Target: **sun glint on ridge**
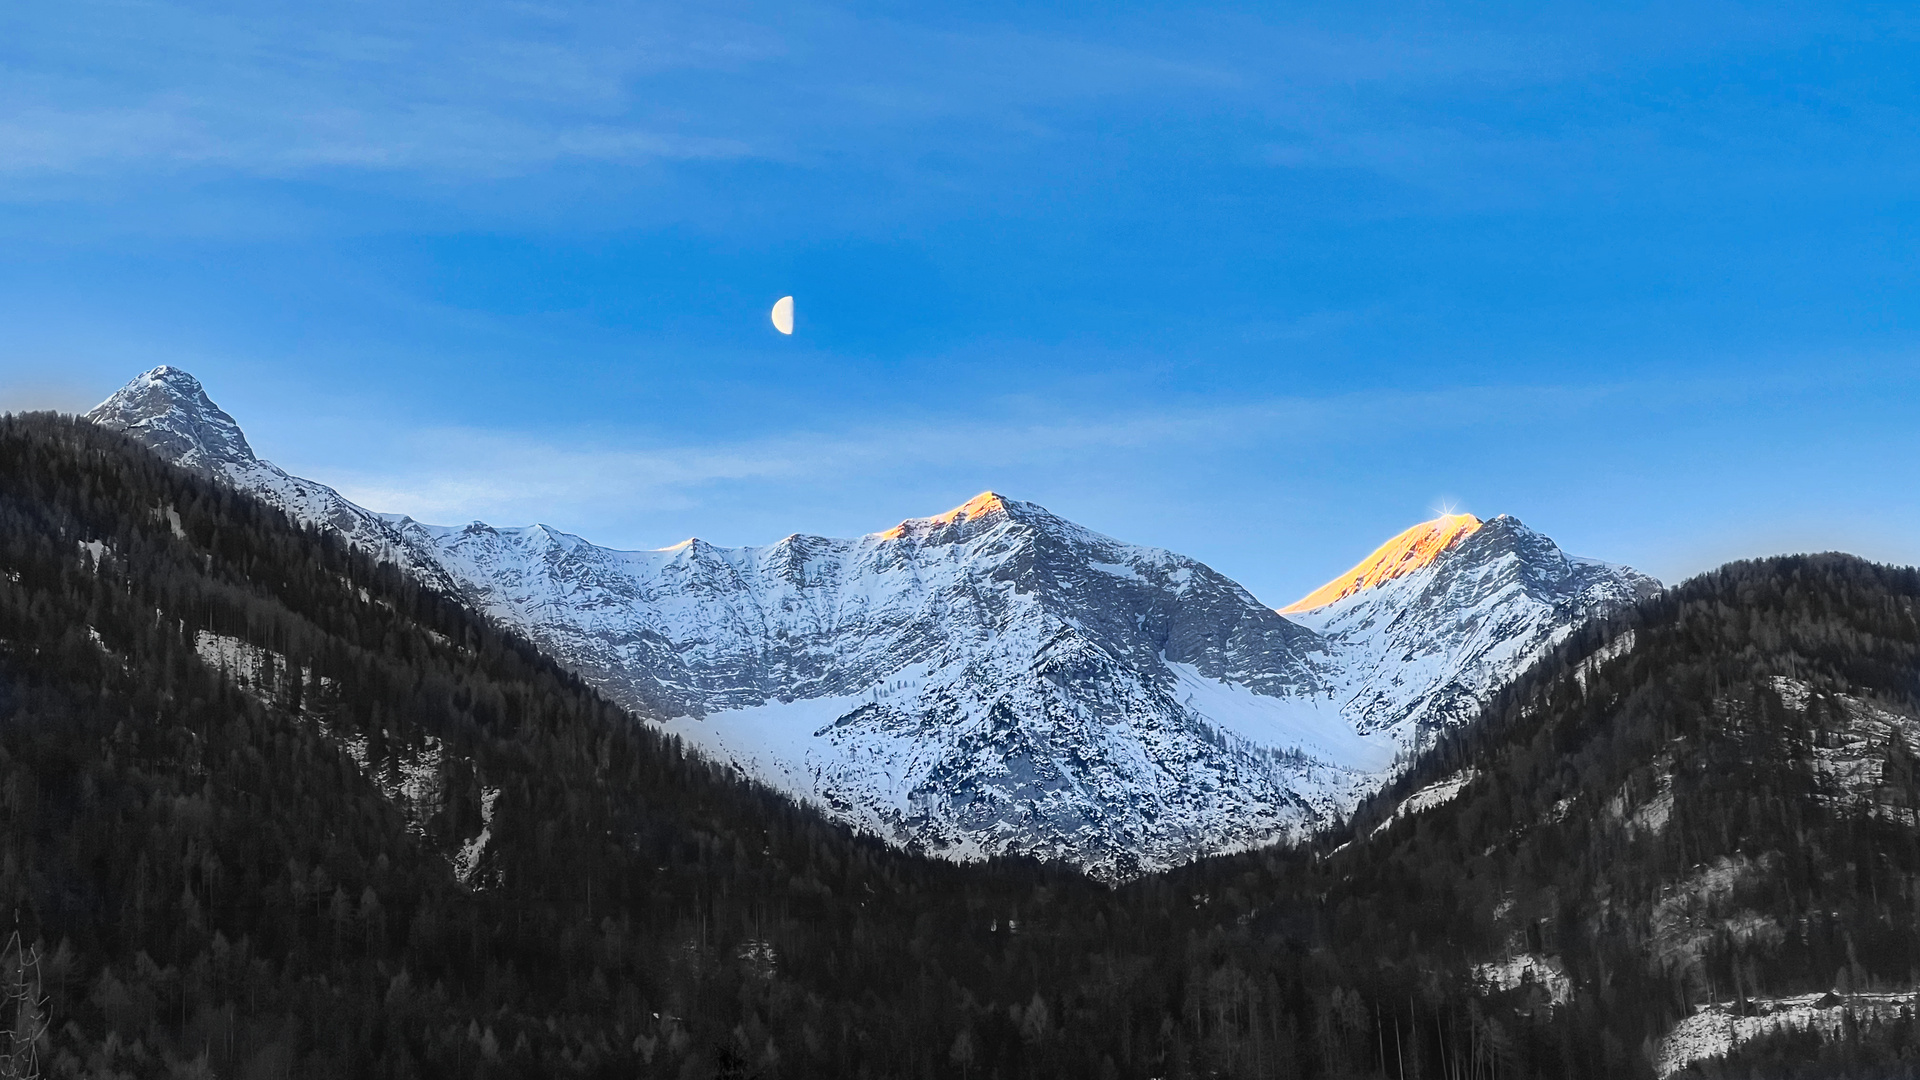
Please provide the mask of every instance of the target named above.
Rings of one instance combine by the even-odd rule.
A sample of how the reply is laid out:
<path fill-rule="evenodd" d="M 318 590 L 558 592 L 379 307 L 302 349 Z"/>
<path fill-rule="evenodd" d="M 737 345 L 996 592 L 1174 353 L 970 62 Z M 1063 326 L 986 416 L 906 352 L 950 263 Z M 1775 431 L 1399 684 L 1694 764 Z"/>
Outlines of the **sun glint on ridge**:
<path fill-rule="evenodd" d="M 882 539 L 898 539 L 917 529 L 928 529 L 953 524 L 958 521 L 971 520 L 996 512 L 1005 512 L 1007 508 L 1005 498 L 994 491 L 984 491 L 961 505 L 931 517 L 906 520 L 895 526 L 878 534 Z"/>
<path fill-rule="evenodd" d="M 1447 514 L 1411 527 L 1386 542 L 1353 568 L 1290 605 L 1277 610 L 1282 614 L 1300 613 L 1323 607 L 1362 590 L 1374 587 L 1424 567 L 1460 541 L 1479 529 L 1483 523 L 1476 516 L 1463 514 Z"/>

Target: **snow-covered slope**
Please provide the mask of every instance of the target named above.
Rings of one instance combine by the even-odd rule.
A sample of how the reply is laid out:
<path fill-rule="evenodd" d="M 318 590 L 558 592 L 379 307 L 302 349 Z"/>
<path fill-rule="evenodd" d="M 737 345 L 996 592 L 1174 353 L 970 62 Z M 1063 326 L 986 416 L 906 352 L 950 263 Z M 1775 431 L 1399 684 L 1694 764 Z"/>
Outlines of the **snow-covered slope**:
<path fill-rule="evenodd" d="M 1121 543 L 1060 519 L 1038 506 L 987 493 L 947 513 L 851 540 L 795 535 L 767 547 L 720 548 L 694 539 L 662 551 L 615 552 L 550 529 L 443 528 L 396 520 L 411 549 L 432 550 L 472 602 L 551 649 L 619 699 L 660 718 L 692 744 L 885 837 L 956 855 L 1020 850 L 1115 872 L 1165 865 L 1203 851 L 1259 843 L 1328 821 L 1394 759 L 1391 739 L 1357 735 L 1341 716 L 1332 688 L 1340 672 L 1316 635 L 1286 620 L 1206 565 L 1169 552 Z"/>
<path fill-rule="evenodd" d="M 1582 618 L 1631 598 L 1650 583 L 1629 571 L 1565 557 L 1550 542 L 1509 519 L 1432 522 L 1388 543 L 1358 575 L 1314 594 L 1338 597 L 1289 620 L 1204 564 L 1167 551 L 1122 543 L 1063 520 L 1036 505 L 986 493 L 953 510 L 852 540 L 794 535 L 770 546 L 724 549 L 694 539 L 661 551 L 614 551 L 549 528 L 441 527 L 368 511 L 256 458 L 236 426 L 186 373 L 163 367 L 140 377 L 88 416 L 409 568 L 525 635 L 613 697 L 710 755 L 893 841 L 956 857 L 1016 851 L 1069 860 L 1112 877 L 1296 835 L 1342 815 L 1438 725 L 1462 720 L 1503 681 Z"/>
<path fill-rule="evenodd" d="M 1629 568 L 1566 555 L 1552 541 L 1505 514 L 1483 523 L 1467 515 L 1451 515 L 1409 530 L 1382 547 L 1362 568 L 1390 554 L 1394 569 L 1322 606 L 1286 609 L 1294 620 L 1321 633 L 1341 661 L 1339 692 L 1346 718 L 1361 732 L 1391 734 L 1397 743 L 1416 750 L 1427 745 L 1442 727 L 1466 723 L 1493 694 L 1584 621 L 1653 594 L 1659 583 Z M 1401 558 L 1405 540 L 1417 531 L 1424 536 L 1445 536 L 1445 542 L 1415 558 Z M 1351 572 L 1328 587 L 1353 580 Z"/>

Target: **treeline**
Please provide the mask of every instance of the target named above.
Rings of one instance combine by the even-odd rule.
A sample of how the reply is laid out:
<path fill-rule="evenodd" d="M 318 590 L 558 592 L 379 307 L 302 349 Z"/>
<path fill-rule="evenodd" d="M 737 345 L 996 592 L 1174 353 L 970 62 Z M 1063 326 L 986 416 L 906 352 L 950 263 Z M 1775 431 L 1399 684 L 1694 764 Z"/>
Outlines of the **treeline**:
<path fill-rule="evenodd" d="M 683 752 L 511 636 L 330 539 L 84 423 L 44 416 L 0 420 L 0 900 L 17 925 L 48 1030 L 34 1046 L 48 1075 L 865 1077 L 1647 1076 L 1660 1034 L 1701 1001 L 1783 994 L 1799 988 L 1912 986 L 1920 841 L 1913 826 L 1832 800 L 1814 752 L 1857 694 L 1911 711 L 1920 649 L 1914 575 L 1836 558 L 1745 564 L 1687 585 L 1571 642 L 1349 826 L 1314 846 L 1217 859 L 1110 890 L 1068 870 L 1013 860 L 959 867 L 884 848 Z M 1783 927 L 1781 933 L 1670 941 L 1674 890 L 1727 857 L 1768 867 L 1727 904 Z M 1499 992 L 1474 967 L 1518 952 L 1554 957 L 1568 979 L 1561 1002 L 1538 980 Z M 1389 820 L 1400 795 L 1472 768 L 1476 779 L 1444 807 Z M 1638 829 L 1627 815 L 1671 773 L 1672 806 L 1663 829 Z M 1912 806 L 1912 765 L 1890 749 L 1882 804 Z M 1782 674 L 1817 688 L 1809 706 L 1789 709 L 1770 680 Z M 1900 1040 L 1878 1033 L 1858 1041 L 1886 1064 L 1906 1061 Z M 1630 630 L 1634 645 L 1603 664 L 1589 661 Z"/>

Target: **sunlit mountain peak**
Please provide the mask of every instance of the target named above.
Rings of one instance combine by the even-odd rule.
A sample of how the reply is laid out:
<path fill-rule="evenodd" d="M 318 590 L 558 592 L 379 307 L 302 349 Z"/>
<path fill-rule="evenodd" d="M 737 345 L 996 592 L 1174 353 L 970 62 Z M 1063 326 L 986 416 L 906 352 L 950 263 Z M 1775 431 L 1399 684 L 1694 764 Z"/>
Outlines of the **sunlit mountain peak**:
<path fill-rule="evenodd" d="M 907 520 L 879 534 L 882 538 L 895 539 L 902 537 L 915 530 L 925 530 L 976 519 L 996 513 L 1008 513 L 1008 500 L 994 491 L 984 491 L 966 502 L 943 513 L 931 517 Z"/>
<path fill-rule="evenodd" d="M 1277 610 L 1283 615 L 1311 611 L 1422 568 L 1481 527 L 1482 522 L 1472 514 L 1445 514 L 1416 525 L 1391 538 L 1353 568 L 1293 603 Z"/>

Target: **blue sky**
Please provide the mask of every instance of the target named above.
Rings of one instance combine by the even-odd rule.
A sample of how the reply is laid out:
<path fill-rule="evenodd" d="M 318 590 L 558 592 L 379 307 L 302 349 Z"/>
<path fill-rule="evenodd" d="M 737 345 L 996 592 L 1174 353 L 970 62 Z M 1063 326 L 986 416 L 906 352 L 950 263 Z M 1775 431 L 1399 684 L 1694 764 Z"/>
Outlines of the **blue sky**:
<path fill-rule="evenodd" d="M 1920 562 L 1920 375 L 1914 246 L 1920 238 L 1920 24 L 1896 6 L 1697 4 L 1061 4 L 173 4 L 77 2 L 0 11 L 0 407 L 84 409 L 143 368 L 169 362 L 197 373 L 269 458 L 375 506 L 437 521 L 546 522 L 616 546 L 769 542 L 790 532 L 865 533 L 995 488 L 1122 538 L 1194 554 L 1282 605 L 1441 506 L 1516 515 L 1580 553 L 1632 563 L 1670 581 L 1740 555 L 1833 548 Z M 798 333 L 774 334 L 766 310 L 783 293 L 797 296 Z"/>

